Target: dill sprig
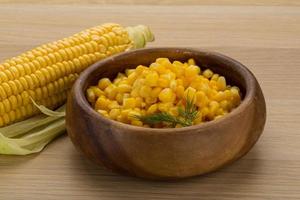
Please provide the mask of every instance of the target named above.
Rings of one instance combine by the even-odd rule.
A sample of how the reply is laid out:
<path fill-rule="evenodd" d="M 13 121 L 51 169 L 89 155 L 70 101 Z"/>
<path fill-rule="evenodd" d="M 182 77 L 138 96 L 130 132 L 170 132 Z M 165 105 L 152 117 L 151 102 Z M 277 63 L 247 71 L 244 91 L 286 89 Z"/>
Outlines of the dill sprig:
<path fill-rule="evenodd" d="M 180 116 L 176 117 L 166 112 L 161 112 L 143 116 L 133 116 L 135 117 L 139 120 L 146 124 L 152 125 L 156 124 L 165 123 L 169 125 L 171 127 L 175 127 L 176 125 L 180 125 L 184 127 L 192 125 L 194 120 L 197 116 L 198 113 L 197 108 L 194 104 L 194 98 L 190 99 L 188 94 L 187 97 L 186 102 L 184 108 L 182 107 L 178 107 L 178 111 L 179 115 Z"/>

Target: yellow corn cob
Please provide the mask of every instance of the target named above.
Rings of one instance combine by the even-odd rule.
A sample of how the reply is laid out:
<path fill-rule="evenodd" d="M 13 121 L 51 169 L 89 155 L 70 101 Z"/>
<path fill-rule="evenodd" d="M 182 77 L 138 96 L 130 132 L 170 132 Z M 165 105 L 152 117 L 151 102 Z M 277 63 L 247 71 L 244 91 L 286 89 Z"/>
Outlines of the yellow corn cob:
<path fill-rule="evenodd" d="M 64 39 L 43 45 L 25 53 L 7 60 L 0 65 L 0 127 L 31 117 L 39 112 L 37 108 L 32 104 L 31 98 L 38 103 L 46 106 L 51 109 L 53 109 L 65 103 L 67 94 L 73 83 L 82 71 L 95 62 L 111 55 L 131 49 L 143 47 L 148 42 L 154 40 L 153 36 L 148 27 L 142 25 L 124 28 L 117 24 L 106 24 L 91 28 Z"/>

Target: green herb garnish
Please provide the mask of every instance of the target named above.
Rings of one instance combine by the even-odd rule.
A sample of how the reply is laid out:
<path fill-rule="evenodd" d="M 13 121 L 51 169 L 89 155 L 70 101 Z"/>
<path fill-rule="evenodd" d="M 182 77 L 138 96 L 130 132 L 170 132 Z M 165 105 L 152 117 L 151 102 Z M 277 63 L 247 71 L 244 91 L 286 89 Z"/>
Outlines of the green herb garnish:
<path fill-rule="evenodd" d="M 180 125 L 184 127 L 192 125 L 198 113 L 197 108 L 194 104 L 194 98 L 191 100 L 188 96 L 184 107 L 178 107 L 178 111 L 179 115 L 180 116 L 176 117 L 166 112 L 161 112 L 143 116 L 135 116 L 136 118 L 146 124 L 152 125 L 156 124 L 165 123 L 174 128 L 176 125 Z"/>

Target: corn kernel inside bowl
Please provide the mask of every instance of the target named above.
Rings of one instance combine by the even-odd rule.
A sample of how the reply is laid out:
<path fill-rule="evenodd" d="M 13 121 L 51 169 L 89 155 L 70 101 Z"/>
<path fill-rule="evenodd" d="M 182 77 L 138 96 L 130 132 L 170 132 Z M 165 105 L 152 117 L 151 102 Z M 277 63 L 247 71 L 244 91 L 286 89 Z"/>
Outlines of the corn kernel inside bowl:
<path fill-rule="evenodd" d="M 138 65 L 135 69 L 128 69 L 123 73 L 119 73 L 115 79 L 103 78 L 99 80 L 98 85 L 90 86 L 86 92 L 86 97 L 89 102 L 98 113 L 107 118 L 128 124 L 146 127 L 163 128 L 172 127 L 176 128 L 198 124 L 217 119 L 222 117 L 227 114 L 239 105 L 241 101 L 241 95 L 238 87 L 227 85 L 225 77 L 215 73 L 209 69 L 202 71 L 200 67 L 195 63 L 194 59 L 190 59 L 186 62 L 175 61 L 171 62 L 168 58 L 159 58 L 149 66 Z"/>

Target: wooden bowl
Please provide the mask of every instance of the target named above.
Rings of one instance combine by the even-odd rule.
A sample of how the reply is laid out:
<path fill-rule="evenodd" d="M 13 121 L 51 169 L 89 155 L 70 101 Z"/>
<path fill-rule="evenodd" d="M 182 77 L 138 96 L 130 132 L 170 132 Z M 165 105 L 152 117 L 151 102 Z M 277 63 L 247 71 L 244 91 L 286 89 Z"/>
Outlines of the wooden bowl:
<path fill-rule="evenodd" d="M 66 121 L 67 131 L 74 145 L 93 161 L 116 172 L 152 179 L 174 179 L 198 175 L 214 171 L 240 158 L 248 152 L 258 139 L 263 130 L 266 119 L 266 109 L 264 97 L 257 80 L 247 68 L 238 62 L 219 53 L 207 52 L 189 48 L 148 48 L 123 53 L 106 59 L 93 65 L 83 72 L 74 85 L 68 100 Z M 91 85 L 95 85 L 100 78 L 105 77 L 114 78 L 118 72 L 122 72 L 127 68 L 135 68 L 139 63 L 147 66 L 159 57 L 166 57 L 172 60 L 185 61 L 190 58 L 194 58 L 196 62 L 202 69 L 209 68 L 215 72 L 225 76 L 229 83 L 236 85 L 241 89 L 243 96 L 242 103 L 235 109 L 223 118 L 197 125 L 181 128 L 169 128 L 163 129 L 138 127 L 107 119 L 98 114 L 89 104 L 85 96 L 86 89 Z"/>

